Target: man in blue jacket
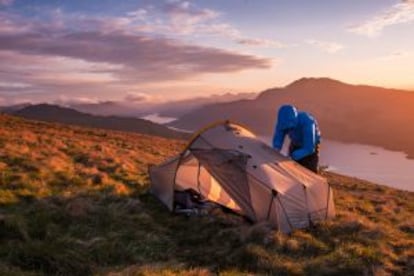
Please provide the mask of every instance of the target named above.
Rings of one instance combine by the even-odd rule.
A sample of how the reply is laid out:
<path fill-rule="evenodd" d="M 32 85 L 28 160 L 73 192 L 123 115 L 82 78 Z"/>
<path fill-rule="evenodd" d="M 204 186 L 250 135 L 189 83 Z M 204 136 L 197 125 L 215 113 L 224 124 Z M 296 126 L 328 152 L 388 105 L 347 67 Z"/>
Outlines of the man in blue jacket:
<path fill-rule="evenodd" d="M 278 117 L 273 139 L 273 148 L 281 151 L 286 134 L 290 137 L 291 143 L 289 149 L 289 154 L 291 158 L 310 170 L 316 173 L 318 172 L 319 153 L 320 133 L 316 120 L 309 114 L 305 112 L 298 112 L 294 106 L 290 105 L 282 105 L 278 112 Z"/>

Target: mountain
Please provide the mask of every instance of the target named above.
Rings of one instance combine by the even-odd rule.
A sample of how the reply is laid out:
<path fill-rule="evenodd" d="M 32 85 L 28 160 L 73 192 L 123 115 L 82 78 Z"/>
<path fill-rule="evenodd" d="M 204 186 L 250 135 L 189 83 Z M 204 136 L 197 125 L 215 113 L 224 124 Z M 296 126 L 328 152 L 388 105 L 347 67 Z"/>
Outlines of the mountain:
<path fill-rule="evenodd" d="M 115 115 L 120 116 L 143 117 L 147 115 L 156 113 L 166 117 L 178 117 L 203 106 L 208 104 L 228 102 L 240 99 L 247 99 L 255 97 L 257 93 L 241 93 L 237 94 L 227 93 L 220 95 L 212 95 L 208 97 L 199 97 L 173 101 L 149 101 L 144 99 L 137 101 L 130 101 L 126 100 L 122 101 L 108 101 L 97 103 L 68 104 L 69 107 L 82 112 L 97 115 Z"/>
<path fill-rule="evenodd" d="M 204 217 L 174 215 L 147 192 L 149 186 L 148 165 L 160 163 L 181 151 L 186 144 L 182 141 L 132 133 L 71 126 L 63 124 L 34 121 L 0 114 L 0 275 L 410 275 L 414 269 L 414 220 L 414 193 L 402 191 L 331 173 L 324 173 L 334 191 L 337 217 L 308 229 L 298 230 L 287 236 L 262 223 L 253 226 L 236 215 L 218 210 Z"/>
<path fill-rule="evenodd" d="M 111 116 L 100 116 L 82 113 L 73 109 L 61 107 L 60 106 L 45 104 L 40 104 L 38 105 L 31 105 L 19 110 L 11 112 L 13 115 L 30 119 L 52 122 L 56 122 L 75 125 L 114 130 L 134 132 L 169 138 L 182 139 L 187 138 L 188 134 L 176 131 L 164 126 L 156 124 L 146 120 L 134 118 Z"/>
<path fill-rule="evenodd" d="M 18 104 L 6 106 L 0 106 L 0 112 L 5 113 L 9 113 L 17 111 L 22 109 L 31 105 L 31 103 L 20 103 L 22 104 Z"/>
<path fill-rule="evenodd" d="M 56 105 L 75 110 L 84 113 L 101 116 L 115 116 L 141 118 L 151 115 L 156 114 L 167 117 L 178 117 L 209 104 L 229 102 L 241 99 L 249 99 L 253 98 L 258 94 L 254 93 L 227 93 L 225 94 L 217 94 L 206 97 L 198 97 L 181 100 L 171 101 L 153 101 L 143 100 L 135 102 L 126 100 L 118 101 L 106 101 L 95 103 L 75 103 L 70 101 L 66 102 L 62 101 L 52 105 Z M 27 103 L 8 106 L 0 106 L 0 112 L 9 113 L 14 112 L 34 104 Z"/>
<path fill-rule="evenodd" d="M 158 113 L 163 116 L 170 117 L 178 117 L 197 109 L 207 105 L 219 103 L 223 103 L 230 102 L 242 99 L 250 99 L 256 97 L 258 93 L 241 93 L 237 94 L 228 93 L 220 95 L 215 94 L 208 97 L 199 97 L 165 103 L 155 107 L 154 110 Z"/>
<path fill-rule="evenodd" d="M 105 102 L 93 103 L 87 103 L 67 104 L 68 108 L 71 108 L 81 112 L 94 115 L 107 116 L 113 115 L 114 116 L 119 116 L 140 117 L 145 115 L 148 113 L 142 107 L 138 106 L 132 106 L 122 102 L 112 101 L 103 101 Z"/>
<path fill-rule="evenodd" d="M 286 87 L 269 89 L 259 94 L 255 99 L 238 101 L 220 104 L 209 105 L 189 113 L 170 124 L 178 128 L 194 130 L 216 120 L 231 119 L 242 123 L 248 126 L 260 135 L 271 136 L 273 131 L 278 107 L 283 104 L 288 103 L 296 105 L 298 109 L 310 112 L 319 122 L 323 137 L 345 142 L 354 143 L 371 144 L 393 150 L 404 151 L 414 158 L 414 126 L 412 122 L 414 118 L 414 92 L 361 85 L 352 85 L 326 78 L 303 78 L 292 83 Z"/>

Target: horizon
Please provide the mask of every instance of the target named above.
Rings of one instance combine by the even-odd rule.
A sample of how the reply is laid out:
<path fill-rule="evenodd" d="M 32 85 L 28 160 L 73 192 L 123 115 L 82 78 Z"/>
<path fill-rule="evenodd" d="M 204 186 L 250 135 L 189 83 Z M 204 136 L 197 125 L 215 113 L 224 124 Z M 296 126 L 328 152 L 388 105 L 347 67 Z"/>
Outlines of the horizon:
<path fill-rule="evenodd" d="M 0 105 L 27 102 L 79 101 L 84 102 L 126 101 L 133 98 L 136 102 L 155 101 L 165 101 L 195 97 L 208 97 L 214 94 L 258 93 L 267 89 L 285 86 L 304 77 L 326 77 L 350 84 L 375 86 L 413 91 L 414 40 L 411 35 L 414 25 L 414 1 L 408 0 L 325 1 L 260 1 L 197 1 L 170 0 L 140 1 L 54 1 L 0 0 Z"/>
<path fill-rule="evenodd" d="M 381 89 L 396 90 L 399 92 L 408 93 L 413 93 L 414 97 L 414 90 L 401 89 L 390 87 L 370 85 L 359 83 L 349 83 L 339 80 L 326 77 L 302 77 L 282 86 L 270 87 L 260 91 L 250 92 L 231 92 L 215 93 L 207 95 L 197 95 L 171 99 L 159 97 L 160 98 L 142 99 L 138 95 L 138 101 L 135 101 L 134 95 L 128 95 L 124 98 L 118 99 L 106 99 L 94 100 L 79 98 L 63 98 L 44 100 L 36 100 L 16 101 L 0 103 L 0 107 L 24 105 L 40 105 L 42 104 L 59 106 L 69 108 L 74 108 L 76 111 L 76 106 L 81 105 L 119 104 L 123 104 L 124 106 L 135 107 L 141 107 L 148 103 L 154 106 L 170 103 L 176 103 L 195 100 L 205 100 L 222 96 L 234 96 L 238 98 L 223 100 L 223 102 L 229 102 L 236 101 L 239 99 L 253 99 L 260 95 L 260 94 L 273 89 L 283 89 L 299 81 L 306 80 L 321 80 L 325 81 L 327 80 L 351 86 L 364 86 L 377 88 Z"/>

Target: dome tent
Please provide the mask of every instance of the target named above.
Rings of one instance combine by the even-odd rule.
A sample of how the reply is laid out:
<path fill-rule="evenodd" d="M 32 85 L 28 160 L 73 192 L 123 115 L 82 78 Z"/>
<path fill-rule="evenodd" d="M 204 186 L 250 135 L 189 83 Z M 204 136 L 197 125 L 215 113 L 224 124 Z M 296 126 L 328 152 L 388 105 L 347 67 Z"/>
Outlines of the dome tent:
<path fill-rule="evenodd" d="M 216 123 L 201 130 L 194 136 L 181 154 L 157 166 L 152 166 L 149 170 L 151 181 L 150 191 L 172 211 L 174 204 L 174 192 L 189 189 L 197 191 L 208 200 L 229 208 L 255 222 L 267 221 L 274 227 L 287 234 L 296 228 L 304 228 L 314 223 L 335 216 L 335 209 L 333 199 L 333 193 L 326 179 L 314 173 L 276 151 L 256 137 L 252 132 L 240 125 L 227 121 Z"/>

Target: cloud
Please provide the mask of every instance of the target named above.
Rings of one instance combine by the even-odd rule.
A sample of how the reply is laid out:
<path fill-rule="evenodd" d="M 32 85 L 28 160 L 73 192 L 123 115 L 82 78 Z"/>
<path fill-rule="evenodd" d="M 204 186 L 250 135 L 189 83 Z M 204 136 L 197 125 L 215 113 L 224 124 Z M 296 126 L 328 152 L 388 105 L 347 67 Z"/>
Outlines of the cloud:
<path fill-rule="evenodd" d="M 249 54 L 206 46 L 201 46 L 182 42 L 181 35 L 171 35 L 175 27 L 168 24 L 173 20 L 183 20 L 188 27 L 187 31 L 204 35 L 217 35 L 231 39 L 243 45 L 272 45 L 271 41 L 243 37 L 240 32 L 231 25 L 219 20 L 219 13 L 208 9 L 203 9 L 183 1 L 171 1 L 161 7 L 144 7 L 118 17 L 86 15 L 78 13 L 68 14 L 59 9 L 39 11 L 40 15 L 33 17 L 20 15 L 12 11 L 8 12 L 0 11 L 0 96 L 12 97 L 16 95 L 40 98 L 47 94 L 61 95 L 105 95 L 110 97 L 117 95 L 121 97 L 128 92 L 118 95 L 119 91 L 133 91 L 138 87 L 143 87 L 155 84 L 186 81 L 205 74 L 213 74 L 230 73 L 253 69 L 267 69 L 273 65 L 273 60 Z M 134 101 L 139 100 L 139 95 L 135 95 Z"/>
<path fill-rule="evenodd" d="M 22 18 L 17 15 L 11 13 L 3 12 L 5 11 L 0 11 L 0 32 L 1 34 L 8 33 L 20 33 L 28 31 L 30 28 L 29 24 L 25 22 Z"/>
<path fill-rule="evenodd" d="M 219 13 L 213 10 L 209 9 L 202 9 L 187 1 L 174 0 L 176 1 L 167 1 L 162 10 L 169 17 L 169 21 L 168 25 L 176 32 L 183 34 L 190 34 L 194 33 L 199 30 L 199 27 L 205 27 L 204 23 L 205 24 L 213 19 L 216 19 L 219 15 Z"/>
<path fill-rule="evenodd" d="M 152 6 L 142 7 L 136 10 L 130 11 L 120 16 L 94 16 L 92 13 L 87 15 L 78 13 L 68 14 L 64 13 L 61 9 L 42 10 L 39 17 L 27 18 L 20 17 L 16 14 L 8 13 L 0 13 L 0 34 L 6 30 L 10 33 L 23 33 L 30 30 L 43 33 L 52 31 L 65 33 L 69 30 L 74 32 L 78 32 L 86 30 L 104 33 L 119 32 L 133 35 L 140 34 L 144 34 L 152 36 L 159 35 L 180 39 L 187 36 L 191 37 L 212 36 L 216 36 L 233 42 L 240 45 L 245 45 L 251 47 L 281 48 L 289 46 L 279 41 L 247 36 L 238 29 L 223 19 L 221 13 L 215 10 L 199 7 L 192 2 L 180 0 L 170 0 L 159 6 Z"/>
<path fill-rule="evenodd" d="M 283 48 L 288 46 L 278 41 L 271 40 L 265 39 L 258 39 L 244 38 L 240 38 L 238 39 L 237 40 L 238 45 L 239 44 L 251 46 L 259 46 L 273 48 Z"/>
<path fill-rule="evenodd" d="M 138 81 L 150 81 L 183 78 L 205 73 L 232 72 L 255 68 L 267 68 L 271 66 L 270 60 L 249 55 L 236 53 L 214 48 L 182 44 L 176 41 L 163 38 L 153 38 L 145 36 L 136 36 L 119 33 L 106 34 L 94 32 L 81 32 L 64 35 L 36 34 L 0 35 L 0 50 L 14 51 L 29 55 L 59 56 L 83 60 L 89 62 L 114 64 L 123 69 L 112 71 L 124 80 L 131 79 Z"/>
<path fill-rule="evenodd" d="M 14 82 L 0 81 L 0 88 L 13 88 L 11 89 L 18 88 L 27 88 L 31 86 L 30 84 L 18 82 Z"/>
<path fill-rule="evenodd" d="M 133 20 L 145 20 L 147 18 L 148 12 L 146 9 L 141 8 L 135 11 L 127 12 L 127 17 L 128 17 Z"/>
<path fill-rule="evenodd" d="M 173 19 L 178 19 L 178 21 L 181 21 L 193 23 L 205 21 L 219 17 L 219 12 L 209 9 L 205 9 L 199 8 L 192 3 L 188 1 L 183 1 L 177 0 L 171 1 L 167 1 L 163 8 L 164 12 L 169 15 L 173 17 Z"/>
<path fill-rule="evenodd" d="M 370 37 L 377 36 L 381 33 L 384 28 L 394 25 L 406 23 L 410 23 L 414 22 L 414 0 L 406 0 L 394 5 L 388 9 L 368 20 L 360 24 L 348 28 L 349 31 L 360 35 L 364 35 Z"/>
<path fill-rule="evenodd" d="M 134 103 L 147 102 L 153 100 L 153 96 L 143 93 L 137 92 L 133 92 L 135 93 L 129 93 L 124 97 L 125 102 L 130 103 Z"/>
<path fill-rule="evenodd" d="M 118 95 L 120 91 L 129 91 L 132 87 L 164 82 L 186 80 L 196 76 L 211 73 L 215 74 L 240 71 L 250 69 L 262 69 L 269 68 L 273 62 L 269 59 L 208 47 L 184 44 L 177 41 L 164 38 L 154 38 L 142 35 L 132 35 L 121 33 L 103 33 L 91 32 L 60 34 L 60 32 L 50 32 L 46 33 L 0 34 L 0 96 L 32 95 L 38 99 L 43 94 L 64 94 L 69 95 L 92 94 L 104 96 Z"/>
<path fill-rule="evenodd" d="M 333 54 L 343 49 L 345 47 L 341 44 L 336 42 L 326 41 L 322 41 L 313 39 L 309 39 L 304 42 L 306 43 L 320 49 L 321 50 L 325 52 Z"/>
<path fill-rule="evenodd" d="M 143 8 L 127 13 L 125 17 L 100 18 L 88 17 L 79 14 L 71 15 L 65 15 L 58 8 L 41 17 L 47 18 L 48 24 L 37 19 L 27 19 L 11 13 L 0 13 L 0 22 L 8 22 L 7 30 L 0 29 L 0 50 L 14 51 L 22 54 L 76 59 L 91 63 L 104 63 L 122 67 L 122 70 L 108 70 L 107 79 L 114 77 L 124 80 L 146 81 L 180 79 L 206 73 L 236 72 L 247 69 L 262 68 L 270 68 L 271 60 L 254 56 L 215 48 L 184 44 L 175 39 L 169 39 L 164 36 L 157 36 L 152 33 L 138 33 L 133 31 L 136 21 L 149 20 L 149 10 Z M 188 24 L 197 24 L 216 17 L 216 12 L 206 9 L 201 9 L 186 1 L 170 1 L 161 8 L 168 14 L 177 15 L 192 18 Z M 202 33 L 211 33 L 230 36 L 241 44 L 254 45 L 281 46 L 271 40 L 251 39 L 242 37 L 239 32 L 227 24 L 203 24 L 198 26 Z"/>
<path fill-rule="evenodd" d="M 132 12 L 128 12 L 125 17 L 111 18 L 105 19 L 105 29 L 114 30 L 121 30 L 119 22 L 128 22 L 128 24 L 122 24 L 122 30 L 125 31 L 155 33 L 171 36 L 218 36 L 222 38 L 230 40 L 240 45 L 263 47 L 281 48 L 288 46 L 281 42 L 251 37 L 242 34 L 242 32 L 231 24 L 222 19 L 222 14 L 215 10 L 204 8 L 200 8 L 190 1 L 176 0 L 170 0 L 161 5 L 158 9 L 153 7 L 143 8 Z"/>
<path fill-rule="evenodd" d="M 201 9 L 193 5 L 191 2 L 178 0 L 174 0 L 168 2 L 164 9 L 169 16 L 171 25 L 175 32 L 186 34 L 209 35 L 219 35 L 227 38 L 238 44 L 243 45 L 261 47 L 281 48 L 287 46 L 280 42 L 258 38 L 253 38 L 242 35 L 242 32 L 230 24 L 216 19 L 219 19 L 220 13 L 210 9 Z"/>
<path fill-rule="evenodd" d="M 414 58 L 414 53 L 413 51 L 401 50 L 398 50 L 394 51 L 385 55 L 381 56 L 377 58 L 378 60 L 387 61 L 406 60 L 410 60 L 413 56 Z"/>
<path fill-rule="evenodd" d="M 53 100 L 51 103 L 60 105 L 64 106 L 68 106 L 80 104 L 94 104 L 101 103 L 101 101 L 100 100 L 96 98 L 84 97 L 80 97 L 64 95 L 60 95 L 56 98 L 58 99 Z"/>
<path fill-rule="evenodd" d="M 4 90 L 20 90 L 24 89 L 28 91 L 36 89 L 38 85 L 44 86 L 45 85 L 61 86 L 72 85 L 86 85 L 97 84 L 101 85 L 106 84 L 115 80 L 114 71 L 120 70 L 122 66 L 110 64 L 102 62 L 89 62 L 79 59 L 49 55 L 43 55 L 18 53 L 14 51 L 6 51 L 2 50 L 0 53 L 0 59 L 2 62 L 0 65 L 0 83 L 3 83 Z"/>

